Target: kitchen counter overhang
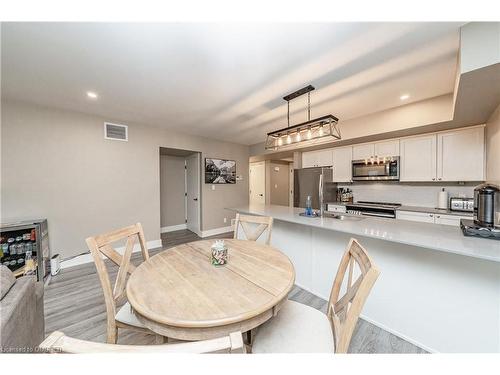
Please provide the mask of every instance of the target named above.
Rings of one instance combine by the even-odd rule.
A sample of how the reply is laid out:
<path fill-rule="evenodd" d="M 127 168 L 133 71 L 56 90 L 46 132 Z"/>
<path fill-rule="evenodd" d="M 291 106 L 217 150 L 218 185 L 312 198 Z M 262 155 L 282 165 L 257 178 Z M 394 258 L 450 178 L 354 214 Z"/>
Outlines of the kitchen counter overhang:
<path fill-rule="evenodd" d="M 245 214 L 264 215 L 274 217 L 271 244 L 287 255 L 294 265 L 297 285 L 326 300 L 329 296 L 335 274 L 350 238 L 354 237 L 362 243 L 381 272 L 363 309 L 361 318 L 430 352 L 462 353 L 467 352 L 500 352 L 500 246 L 500 241 L 463 236 L 459 227 L 392 219 L 353 216 L 353 220 L 340 220 L 332 218 L 311 218 L 299 216 L 303 209 L 272 205 L 249 205 L 230 209 Z M 473 325 L 463 323 L 473 321 Z"/>
<path fill-rule="evenodd" d="M 304 209 L 275 205 L 248 205 L 226 209 L 242 213 L 263 216 L 270 216 L 277 220 L 339 232 L 409 245 L 437 251 L 462 255 L 496 262 L 500 262 L 500 241 L 496 240 L 471 237 L 465 237 L 459 227 L 436 224 L 415 222 L 395 219 L 365 217 L 361 220 L 339 220 L 331 217 L 311 218 L 298 215 Z"/>

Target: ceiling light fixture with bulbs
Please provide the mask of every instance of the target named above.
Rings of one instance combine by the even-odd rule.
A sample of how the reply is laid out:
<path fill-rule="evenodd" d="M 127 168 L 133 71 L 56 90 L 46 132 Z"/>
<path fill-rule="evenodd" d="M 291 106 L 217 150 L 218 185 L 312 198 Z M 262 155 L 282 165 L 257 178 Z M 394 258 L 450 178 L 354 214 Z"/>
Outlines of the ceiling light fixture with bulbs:
<path fill-rule="evenodd" d="M 338 118 L 330 114 L 311 120 L 310 115 L 311 110 L 310 97 L 310 92 L 316 89 L 311 85 L 309 85 L 282 98 L 287 102 L 287 127 L 268 133 L 265 145 L 266 150 L 274 150 L 294 144 L 306 142 L 321 138 L 332 137 L 338 140 L 341 139 L 340 131 L 337 126 L 338 122 Z M 290 126 L 290 101 L 305 94 L 308 94 L 308 121 L 298 124 Z"/>
<path fill-rule="evenodd" d="M 89 91 L 87 93 L 87 97 L 91 99 L 97 99 L 98 97 L 97 93 Z"/>

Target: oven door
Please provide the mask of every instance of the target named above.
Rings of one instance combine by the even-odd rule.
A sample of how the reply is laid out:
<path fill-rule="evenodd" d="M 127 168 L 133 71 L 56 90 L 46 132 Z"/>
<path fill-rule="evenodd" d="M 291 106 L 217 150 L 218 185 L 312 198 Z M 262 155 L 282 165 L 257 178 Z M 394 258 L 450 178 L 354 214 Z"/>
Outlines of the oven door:
<path fill-rule="evenodd" d="M 356 160 L 352 162 L 352 176 L 354 181 L 386 180 L 399 180 L 399 157 L 393 157 L 392 160 L 388 160 L 379 162 L 380 163 L 374 162 L 373 163 L 369 160 Z"/>

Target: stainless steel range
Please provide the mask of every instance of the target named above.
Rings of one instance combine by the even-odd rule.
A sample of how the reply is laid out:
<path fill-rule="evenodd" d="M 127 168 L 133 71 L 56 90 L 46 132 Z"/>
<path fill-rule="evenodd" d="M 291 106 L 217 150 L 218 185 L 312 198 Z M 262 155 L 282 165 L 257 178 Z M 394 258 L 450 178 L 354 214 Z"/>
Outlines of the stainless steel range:
<path fill-rule="evenodd" d="M 400 203 L 382 202 L 359 201 L 351 204 L 346 204 L 346 211 L 348 214 L 380 217 L 389 218 L 396 218 L 396 209 L 402 205 Z"/>

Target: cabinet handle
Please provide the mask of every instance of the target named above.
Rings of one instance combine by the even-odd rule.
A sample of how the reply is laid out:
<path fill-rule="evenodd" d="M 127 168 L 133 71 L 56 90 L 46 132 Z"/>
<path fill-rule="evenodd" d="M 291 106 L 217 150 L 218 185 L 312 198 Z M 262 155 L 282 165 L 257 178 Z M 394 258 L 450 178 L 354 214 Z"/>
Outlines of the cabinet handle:
<path fill-rule="evenodd" d="M 433 217 L 433 214 L 429 214 L 429 217 Z"/>
<path fill-rule="evenodd" d="M 437 215 L 436 218 L 440 218 L 440 215 Z"/>
<path fill-rule="evenodd" d="M 431 179 L 434 181 L 437 179 L 433 178 Z"/>
<path fill-rule="evenodd" d="M 437 179 L 441 181 L 442 179 L 443 178 L 439 178 Z"/>

